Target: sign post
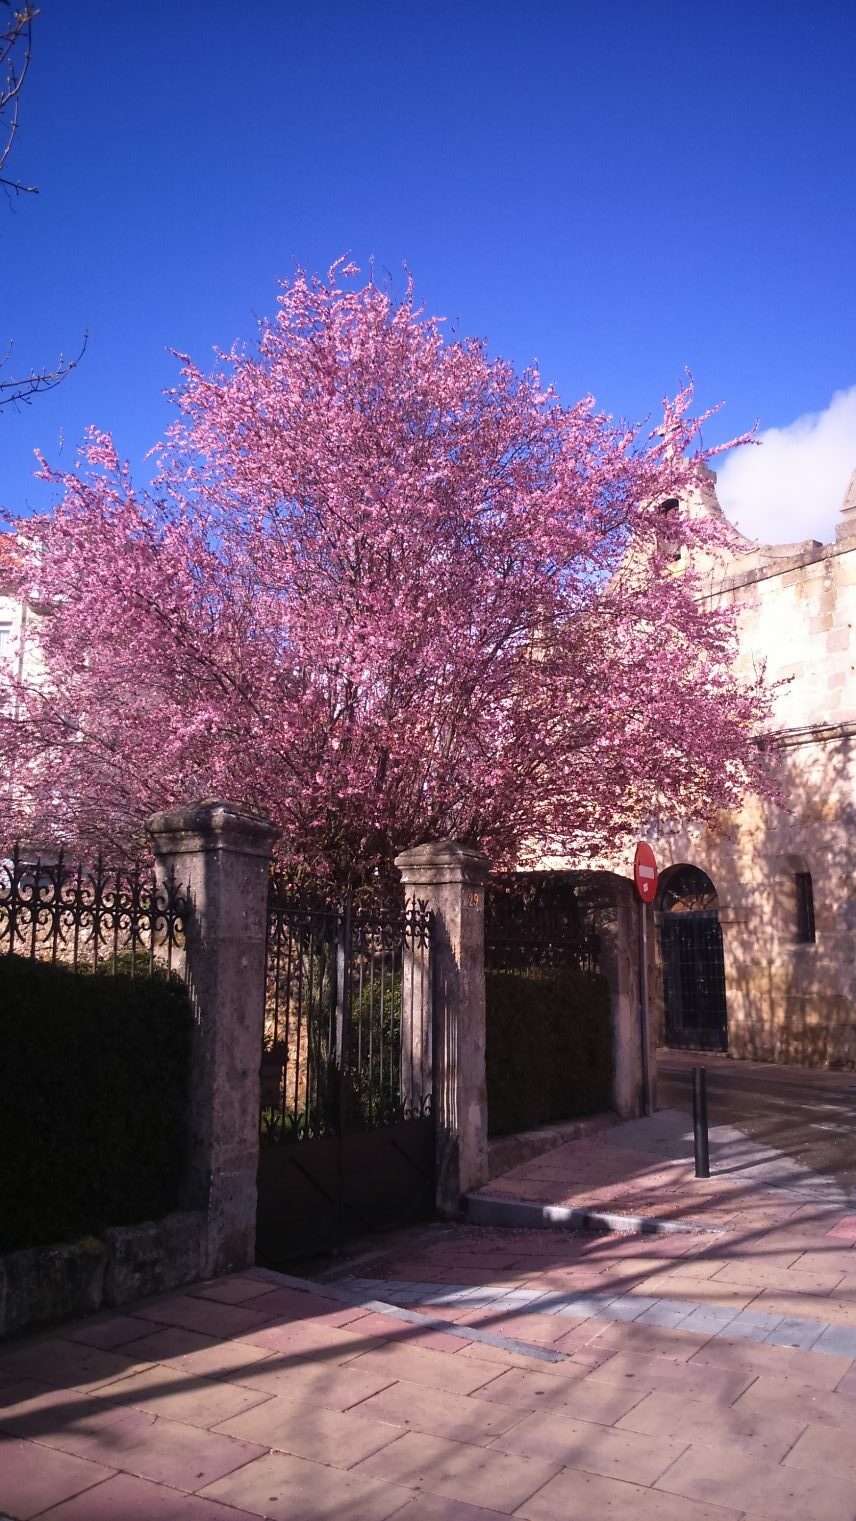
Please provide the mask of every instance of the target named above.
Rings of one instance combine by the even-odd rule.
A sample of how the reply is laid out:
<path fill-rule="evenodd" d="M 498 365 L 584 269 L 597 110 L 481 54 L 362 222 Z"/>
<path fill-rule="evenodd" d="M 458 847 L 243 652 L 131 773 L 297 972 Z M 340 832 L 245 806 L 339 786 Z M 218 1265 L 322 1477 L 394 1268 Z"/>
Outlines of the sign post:
<path fill-rule="evenodd" d="M 647 943 L 647 905 L 653 902 L 656 894 L 658 878 L 656 861 L 651 847 L 643 840 L 637 844 L 634 860 L 634 881 L 637 893 L 639 910 L 640 986 L 640 1027 L 642 1050 L 644 1113 L 651 1116 L 653 1110 L 650 1064 L 649 1024 L 648 948 Z"/>

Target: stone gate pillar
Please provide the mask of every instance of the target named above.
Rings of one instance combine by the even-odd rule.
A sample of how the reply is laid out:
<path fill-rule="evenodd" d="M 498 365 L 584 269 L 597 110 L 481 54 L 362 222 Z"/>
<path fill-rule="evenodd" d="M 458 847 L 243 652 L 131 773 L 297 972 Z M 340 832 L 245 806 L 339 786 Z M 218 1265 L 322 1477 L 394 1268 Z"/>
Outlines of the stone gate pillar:
<path fill-rule="evenodd" d="M 588 871 L 572 873 L 579 899 L 592 915 L 598 936 L 600 966 L 609 986 L 612 1012 L 614 1061 L 612 1107 L 623 1118 L 634 1118 L 644 1114 L 643 1060 L 640 1003 L 640 950 L 637 899 L 632 881 L 611 872 Z M 656 1020 L 652 1011 L 649 1029 L 650 1043 L 649 1064 L 653 1108 L 656 1112 Z M 654 927 L 649 919 L 648 950 L 649 981 L 653 982 L 655 966 Z"/>
<path fill-rule="evenodd" d="M 263 1034 L 268 877 L 272 849 L 280 831 L 268 821 L 237 805 L 217 800 L 207 800 L 153 816 L 149 821 L 159 875 L 172 869 L 191 899 L 186 931 L 185 974 L 195 1014 L 189 1106 L 189 1148 L 184 1205 L 205 1211 L 206 1225 L 201 1264 L 202 1275 L 211 1276 L 251 1265 L 254 1261 L 258 1146 L 260 1064 Z"/>
<path fill-rule="evenodd" d="M 420 845 L 397 856 L 395 864 L 401 874 L 406 896 L 425 900 L 435 919 L 431 975 L 432 1019 L 425 1022 L 425 1028 L 433 1031 L 433 1104 L 437 1133 L 437 1208 L 442 1215 L 456 1214 L 463 1194 L 487 1182 L 487 1114 L 485 1061 L 484 888 L 489 862 L 482 855 L 451 840 Z M 428 990 L 426 978 L 418 986 Z"/>

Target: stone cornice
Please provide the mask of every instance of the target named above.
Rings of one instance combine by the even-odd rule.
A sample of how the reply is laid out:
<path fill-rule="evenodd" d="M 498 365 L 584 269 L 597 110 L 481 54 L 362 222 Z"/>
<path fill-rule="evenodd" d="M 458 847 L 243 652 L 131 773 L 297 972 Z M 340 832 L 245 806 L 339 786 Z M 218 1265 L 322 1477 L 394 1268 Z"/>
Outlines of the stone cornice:
<path fill-rule="evenodd" d="M 847 720 L 837 723 L 818 723 L 772 732 L 765 736 L 763 743 L 766 748 L 791 748 L 811 744 L 824 744 L 851 737 L 856 735 L 856 720 Z"/>

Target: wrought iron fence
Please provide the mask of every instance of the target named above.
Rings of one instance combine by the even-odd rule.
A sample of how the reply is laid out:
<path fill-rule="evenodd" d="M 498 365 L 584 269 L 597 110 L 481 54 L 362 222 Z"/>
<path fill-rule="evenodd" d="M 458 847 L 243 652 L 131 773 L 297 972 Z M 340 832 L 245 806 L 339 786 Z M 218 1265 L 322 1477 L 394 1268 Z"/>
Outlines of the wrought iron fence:
<path fill-rule="evenodd" d="M 431 917 L 424 904 L 399 902 L 396 907 L 332 902 L 319 892 L 313 894 L 272 878 L 269 904 L 264 1046 L 262 1056 L 261 1134 L 263 1143 L 299 1141 L 371 1129 L 431 1114 L 431 1060 L 428 989 Z"/>
<path fill-rule="evenodd" d="M 485 904 L 485 956 L 487 969 L 499 971 L 525 970 L 534 967 L 574 967 L 589 971 L 598 970 L 598 938 L 591 919 L 579 901 L 572 880 L 563 873 L 532 872 L 492 876 L 488 881 Z"/>
<path fill-rule="evenodd" d="M 151 868 L 138 864 L 128 868 L 107 868 L 100 856 L 92 866 L 67 862 L 61 852 L 55 859 L 46 859 L 15 846 L 8 857 L 0 858 L 0 955 L 18 955 L 82 970 L 151 974 L 158 965 L 172 971 L 175 950 L 182 946 L 188 904 L 186 895 L 173 876 L 158 882 Z"/>

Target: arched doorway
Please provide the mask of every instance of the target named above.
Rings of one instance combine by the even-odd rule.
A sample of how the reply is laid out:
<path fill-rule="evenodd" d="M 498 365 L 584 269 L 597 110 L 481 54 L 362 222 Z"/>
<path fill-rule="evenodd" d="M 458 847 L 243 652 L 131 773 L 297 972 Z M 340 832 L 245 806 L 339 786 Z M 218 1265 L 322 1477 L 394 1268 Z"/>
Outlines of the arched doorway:
<path fill-rule="evenodd" d="M 716 891 L 711 879 L 699 868 L 690 864 L 681 864 L 666 871 L 662 876 L 658 899 L 664 983 L 665 1039 L 668 1046 L 706 1050 L 726 1050 L 728 1043 L 723 945 Z"/>

